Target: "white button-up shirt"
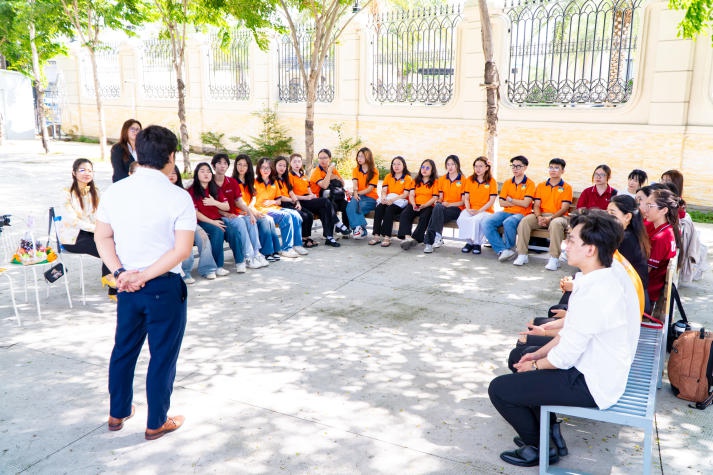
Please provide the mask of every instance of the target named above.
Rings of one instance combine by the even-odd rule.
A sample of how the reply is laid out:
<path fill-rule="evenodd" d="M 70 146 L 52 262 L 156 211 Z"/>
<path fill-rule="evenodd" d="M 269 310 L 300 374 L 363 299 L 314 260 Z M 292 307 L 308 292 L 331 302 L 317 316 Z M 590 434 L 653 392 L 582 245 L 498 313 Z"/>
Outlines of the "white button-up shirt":
<path fill-rule="evenodd" d="M 196 226 L 196 215 L 194 206 L 189 194 L 172 184 L 166 175 L 158 170 L 140 167 L 129 177 L 113 184 L 104 192 L 95 219 L 110 225 L 113 231 L 117 254 L 123 266 L 128 270 L 143 270 L 155 262 L 175 246 L 175 231 L 181 230 L 194 231 Z M 170 270 L 180 274 L 180 264 Z"/>
<path fill-rule="evenodd" d="M 599 409 L 605 409 L 616 403 L 625 390 L 629 370 L 635 354 L 639 336 L 641 318 L 636 290 L 624 267 L 615 259 L 610 268 L 595 270 L 585 275 L 580 273 L 576 275 L 564 325 L 560 333 L 560 343 L 549 351 L 547 358 L 556 368 L 567 369 L 574 367 L 583 374 L 589 390 Z"/>

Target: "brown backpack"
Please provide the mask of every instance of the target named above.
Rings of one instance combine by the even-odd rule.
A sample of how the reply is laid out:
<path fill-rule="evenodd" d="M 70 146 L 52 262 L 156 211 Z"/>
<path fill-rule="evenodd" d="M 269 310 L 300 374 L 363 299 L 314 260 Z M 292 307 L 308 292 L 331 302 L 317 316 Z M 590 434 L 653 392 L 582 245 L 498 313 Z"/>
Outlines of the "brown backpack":
<path fill-rule="evenodd" d="M 686 331 L 674 341 L 668 364 L 668 375 L 674 394 L 682 399 L 698 403 L 695 407 L 703 409 L 713 401 L 713 395 L 711 395 L 711 386 L 713 386 L 713 356 L 711 352 L 711 346 L 713 342 L 713 333 L 702 330 Z"/>

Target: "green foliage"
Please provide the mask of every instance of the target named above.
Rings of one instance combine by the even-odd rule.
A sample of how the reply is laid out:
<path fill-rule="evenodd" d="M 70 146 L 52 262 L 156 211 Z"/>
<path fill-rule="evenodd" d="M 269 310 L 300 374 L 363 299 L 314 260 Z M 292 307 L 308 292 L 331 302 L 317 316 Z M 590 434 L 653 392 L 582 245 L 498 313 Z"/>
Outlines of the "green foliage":
<path fill-rule="evenodd" d="M 685 16 L 678 26 L 678 35 L 683 38 L 694 39 L 697 35 L 706 31 L 713 33 L 713 5 L 713 0 L 669 0 L 669 8 L 679 10 L 685 10 Z M 711 41 L 713 44 L 713 34 L 711 34 Z"/>
<path fill-rule="evenodd" d="M 705 223 L 713 223 L 713 211 L 701 211 L 688 209 L 687 211 L 691 217 L 694 222 Z"/>
<path fill-rule="evenodd" d="M 222 143 L 225 133 L 205 132 L 201 134 L 201 139 L 202 143 L 210 146 L 214 147 L 214 153 L 225 152 L 227 151 Z"/>
<path fill-rule="evenodd" d="M 98 144 L 99 142 L 98 138 L 79 135 L 81 136 L 78 136 L 72 137 L 72 141 L 83 143 L 89 143 Z"/>
<path fill-rule="evenodd" d="M 264 157 L 273 158 L 281 154 L 289 154 L 293 152 L 292 143 L 292 138 L 288 136 L 287 129 L 279 123 L 276 109 L 271 109 L 268 105 L 262 110 L 252 114 L 261 119 L 263 125 L 262 129 L 257 137 L 250 137 L 250 142 L 238 136 L 229 138 L 231 141 L 241 144 L 238 149 L 239 153 L 244 153 L 248 155 L 254 160 Z"/>
<path fill-rule="evenodd" d="M 343 130 L 344 122 L 339 122 L 330 126 L 330 129 L 336 132 L 338 140 L 337 145 L 332 152 L 333 159 L 337 165 L 337 170 L 343 178 L 348 179 L 352 176 L 352 170 L 355 165 L 355 159 L 357 150 L 363 146 L 363 140 L 359 137 L 353 138 L 344 136 Z"/>

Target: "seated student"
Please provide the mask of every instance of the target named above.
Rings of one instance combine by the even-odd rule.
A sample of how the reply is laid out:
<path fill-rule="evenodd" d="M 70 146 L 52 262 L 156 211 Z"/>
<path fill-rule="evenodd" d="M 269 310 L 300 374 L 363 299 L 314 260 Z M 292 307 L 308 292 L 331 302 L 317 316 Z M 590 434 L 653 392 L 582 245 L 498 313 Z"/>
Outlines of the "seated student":
<path fill-rule="evenodd" d="M 255 181 L 255 206 L 257 210 L 268 214 L 280 229 L 282 243 L 280 255 L 284 257 L 293 258 L 308 254 L 307 250 L 302 246 L 301 229 L 301 219 L 298 214 L 294 214 L 281 207 L 281 195 L 279 187 L 276 181 L 275 173 L 270 158 L 261 158 L 256 165 L 259 174 Z"/>
<path fill-rule="evenodd" d="M 390 172 L 384 179 L 382 184 L 380 201 L 375 210 L 373 229 L 373 236 L 368 245 L 375 245 L 381 243 L 381 247 L 386 247 L 390 246 L 394 220 L 398 219 L 403 209 L 408 204 L 408 196 L 413 187 L 414 182 L 411 176 L 404 158 L 400 156 L 397 156 L 392 159 L 390 167 Z M 383 241 L 380 239 L 383 235 Z"/>
<path fill-rule="evenodd" d="M 498 192 L 497 183 L 491 173 L 491 168 L 486 157 L 480 155 L 473 163 L 474 172 L 465 182 L 463 199 L 465 208 L 460 214 L 457 220 L 459 231 L 459 238 L 467 240 L 460 252 L 467 253 L 480 254 L 484 235 L 481 226 L 482 221 L 493 213 L 493 207 Z"/>
<path fill-rule="evenodd" d="M 201 162 L 196 167 L 194 171 L 194 181 L 188 190 L 194 203 L 199 226 L 208 234 L 214 259 L 218 269 L 216 273 L 225 276 L 224 261 L 223 241 L 227 240 L 234 255 L 241 252 L 241 245 L 237 236 L 223 221 L 220 211 L 229 211 L 230 207 L 227 198 L 223 195 L 213 179 L 213 171 L 209 163 Z"/>
<path fill-rule="evenodd" d="M 447 170 L 446 174 L 440 177 L 438 183 L 439 197 L 434 207 L 427 229 L 424 240 L 424 253 L 432 253 L 435 248 L 441 247 L 444 243 L 442 237 L 442 233 L 445 223 L 457 220 L 464 207 L 463 195 L 464 189 L 464 178 L 461 171 L 459 158 L 455 155 L 450 155 L 446 158 L 445 165 Z"/>
<path fill-rule="evenodd" d="M 244 202 L 247 206 L 251 215 L 255 217 L 258 231 L 259 248 L 260 252 L 268 262 L 275 262 L 280 260 L 280 239 L 275 226 L 273 219 L 265 213 L 261 212 L 254 208 L 255 198 L 255 176 L 252 163 L 248 155 L 244 154 L 238 154 L 234 164 L 233 177 L 237 182 L 241 192 L 241 196 Z"/>
<path fill-rule="evenodd" d="M 100 194 L 94 180 L 93 164 L 89 159 L 79 158 L 72 164 L 72 183 L 70 187 L 64 189 L 64 203 L 63 210 L 58 212 L 62 217 L 62 224 L 59 228 L 61 246 L 68 252 L 89 255 L 100 258 L 94 239 L 94 233 L 96 226 L 96 219 L 95 214 L 99 204 Z M 102 286 L 108 286 L 108 297 L 116 303 L 117 298 L 116 281 L 107 266 L 102 261 Z"/>
<path fill-rule="evenodd" d="M 367 235 L 367 223 L 365 215 L 374 210 L 376 206 L 376 201 L 378 197 L 377 191 L 379 179 L 379 173 L 374 161 L 373 155 L 369 148 L 363 147 L 357 152 L 356 161 L 356 165 L 353 170 L 352 175 L 353 188 L 352 189 L 351 200 L 347 205 L 346 210 L 349 222 L 354 230 L 353 235 L 354 239 L 364 239 Z"/>
<path fill-rule="evenodd" d="M 322 223 L 322 232 L 325 239 L 325 245 L 333 247 L 341 247 L 334 237 L 334 232 L 335 224 L 339 221 L 336 215 L 335 209 L 331 202 L 326 198 L 321 198 L 313 193 L 308 179 L 304 172 L 302 156 L 294 152 L 290 157 L 290 163 L 289 180 L 292 190 L 302 209 L 306 210 L 319 216 Z"/>
<path fill-rule="evenodd" d="M 563 328 L 550 342 L 535 352 L 526 354 L 513 366 L 519 372 L 496 377 L 490 384 L 488 392 L 492 404 L 518 434 L 517 449 L 500 453 L 501 459 L 510 464 L 521 466 L 535 466 L 539 464 L 540 427 L 539 423 L 540 405 L 568 405 L 605 409 L 615 404 L 625 390 L 629 371 L 635 354 L 638 341 L 641 315 L 636 290 L 628 275 L 612 268 L 613 255 L 623 236 L 623 231 L 616 219 L 602 211 L 597 210 L 578 217 L 566 241 L 567 257 L 570 264 L 581 269 L 574 281 L 574 286 Z M 549 455 L 551 464 L 559 460 L 558 448 L 553 447 Z"/>
<path fill-rule="evenodd" d="M 627 195 L 635 199 L 637 190 L 638 190 L 645 185 L 648 179 L 648 175 L 645 171 L 638 169 L 632 170 L 628 176 L 627 186 L 626 190 L 619 193 L 621 195 Z"/>
<path fill-rule="evenodd" d="M 198 269 L 199 274 L 208 280 L 212 280 L 216 278 L 218 268 L 212 254 L 212 250 L 209 238 L 206 232 L 198 225 L 196 225 L 196 230 L 194 234 L 194 244 L 198 249 L 199 258 Z M 189 256 L 181 263 L 184 282 L 189 285 L 194 284 L 195 280 L 191 274 L 194 263 L 194 257 L 192 251 Z M 169 181 L 184 190 L 180 172 L 177 166 L 174 166 L 174 170 L 169 176 Z M 230 274 L 227 270 L 222 269 L 221 276 Z M 132 162 L 134 164 L 139 162 Z"/>
<path fill-rule="evenodd" d="M 242 246 L 239 255 L 235 255 L 237 273 L 245 273 L 247 268 L 256 269 L 268 266 L 268 262 L 259 251 L 260 247 L 259 234 L 256 219 L 242 198 L 242 192 L 236 180 L 225 175 L 231 163 L 228 154 L 219 153 L 214 155 L 211 163 L 215 171 L 214 180 L 230 205 L 230 211 L 221 211 L 222 218 L 228 227 L 232 228 Z"/>
<path fill-rule="evenodd" d="M 532 205 L 536 184 L 525 175 L 529 162 L 525 156 L 516 156 L 510 159 L 510 164 L 513 174 L 513 178 L 504 182 L 499 195 L 499 203 L 503 210 L 495 213 L 483 221 L 484 233 L 501 262 L 505 262 L 517 254 L 512 250 L 516 242 L 517 228 L 521 220 L 532 212 Z M 501 225 L 504 231 L 502 238 L 498 230 Z"/>
<path fill-rule="evenodd" d="M 645 218 L 652 224 L 648 229 L 651 248 L 648 260 L 649 270 L 648 293 L 652 306 L 657 302 L 664 287 L 667 269 L 670 259 L 675 257 L 677 249 L 681 249 L 681 240 L 678 213 L 679 198 L 669 190 L 663 189 L 654 189 L 643 203 L 646 213 Z M 679 254 L 679 266 L 681 257 Z"/>
<path fill-rule="evenodd" d="M 300 230 L 304 248 L 311 248 L 319 246 L 311 237 L 314 213 L 303 210 L 301 203 L 293 191 L 289 176 L 289 168 L 287 156 L 279 156 L 274 159 L 273 166 L 275 170 L 276 182 L 280 188 L 281 198 L 281 206 L 290 213 L 298 213 L 302 222 Z"/>
<path fill-rule="evenodd" d="M 594 185 L 583 190 L 577 202 L 577 208 L 597 208 L 605 211 L 611 198 L 617 194 L 617 190 L 611 187 L 608 183 L 611 177 L 611 170 L 608 165 L 602 164 L 595 169 L 591 179 Z"/>
<path fill-rule="evenodd" d="M 432 159 L 427 159 L 422 162 L 414 182 L 414 188 L 409 192 L 408 203 L 402 212 L 399 219 L 398 238 L 402 240 L 401 249 L 407 250 L 419 243 L 424 241 L 426 231 L 432 214 L 433 208 L 438 198 L 438 175 L 435 163 Z M 417 216 L 419 220 L 417 226 L 412 232 L 413 221 Z"/>
<path fill-rule="evenodd" d="M 534 195 L 533 213 L 526 216 L 520 221 L 517 230 L 517 249 L 518 255 L 513 264 L 520 266 L 528 263 L 528 246 L 532 230 L 546 228 L 549 234 L 549 259 L 544 269 L 555 271 L 560 267 L 561 244 L 564 239 L 568 224 L 568 216 L 573 197 L 572 187 L 562 179 L 566 164 L 565 160 L 558 158 L 553 158 L 549 163 L 549 179 L 537 185 Z"/>
<path fill-rule="evenodd" d="M 333 184 L 339 184 L 344 191 L 345 183 L 343 179 L 336 168 L 336 163 L 331 162 L 332 154 L 328 149 L 321 149 L 318 154 L 318 166 L 313 169 L 309 179 L 310 187 L 314 195 L 320 197 L 328 198 L 333 205 L 335 212 L 340 212 L 342 221 L 335 221 L 335 230 L 340 232 L 343 236 L 348 237 L 351 233 L 350 225 L 346 208 L 347 207 L 346 192 L 339 196 L 331 193 L 330 188 Z"/>

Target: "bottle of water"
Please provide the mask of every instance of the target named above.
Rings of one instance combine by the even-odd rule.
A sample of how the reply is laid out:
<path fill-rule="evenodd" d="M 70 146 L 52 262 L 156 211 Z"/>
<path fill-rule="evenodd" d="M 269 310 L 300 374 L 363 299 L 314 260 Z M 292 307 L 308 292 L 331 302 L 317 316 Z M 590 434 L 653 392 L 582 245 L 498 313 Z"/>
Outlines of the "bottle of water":
<path fill-rule="evenodd" d="M 54 226 L 56 234 L 55 237 L 57 241 L 57 248 L 58 252 L 65 251 L 61 243 L 59 236 L 62 236 L 63 232 L 62 216 L 54 215 Z"/>

